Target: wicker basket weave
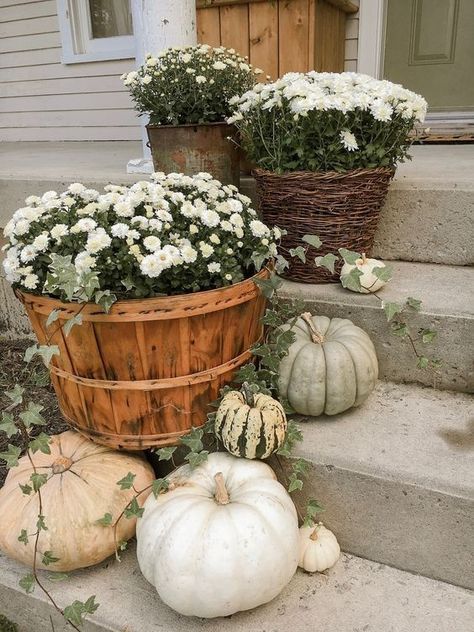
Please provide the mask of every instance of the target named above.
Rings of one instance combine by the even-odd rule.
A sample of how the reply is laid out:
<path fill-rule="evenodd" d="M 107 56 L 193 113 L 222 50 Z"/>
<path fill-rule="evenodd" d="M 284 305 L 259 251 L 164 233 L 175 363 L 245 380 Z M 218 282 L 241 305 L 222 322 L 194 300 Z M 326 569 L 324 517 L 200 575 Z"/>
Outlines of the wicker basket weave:
<path fill-rule="evenodd" d="M 264 222 L 271 226 L 277 225 L 288 232 L 282 239 L 282 254 L 288 259 L 288 249 L 304 245 L 301 238 L 306 234 L 318 235 L 323 243 L 320 249 L 308 248 L 306 264 L 295 257 L 290 260 L 290 266 L 285 275 L 293 280 L 308 283 L 339 282 L 338 270 L 334 275 L 324 268 L 315 266 L 313 257 L 331 252 L 337 254 L 337 249 L 342 248 L 370 254 L 381 208 L 385 200 L 390 182 L 394 174 L 394 169 L 381 167 L 370 169 L 359 169 L 346 172 L 295 172 L 278 174 L 260 169 L 252 171 L 255 178 L 260 209 Z"/>

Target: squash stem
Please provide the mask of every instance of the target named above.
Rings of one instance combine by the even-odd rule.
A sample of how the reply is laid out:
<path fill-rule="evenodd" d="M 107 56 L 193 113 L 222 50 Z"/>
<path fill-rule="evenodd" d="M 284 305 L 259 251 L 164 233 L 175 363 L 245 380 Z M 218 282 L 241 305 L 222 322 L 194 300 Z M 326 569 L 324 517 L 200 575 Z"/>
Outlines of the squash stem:
<path fill-rule="evenodd" d="M 316 344 L 321 344 L 324 342 L 324 338 L 316 328 L 312 320 L 310 312 L 306 312 L 301 315 L 301 317 L 307 325 L 309 329 L 311 337 L 312 342 Z"/>
<path fill-rule="evenodd" d="M 241 391 L 244 396 L 245 401 L 251 408 L 255 406 L 254 394 L 250 388 L 249 384 L 246 382 L 244 382 L 241 387 Z"/>
<path fill-rule="evenodd" d="M 318 529 L 319 528 L 315 527 L 310 536 L 310 538 L 312 541 L 316 541 L 318 538 Z"/>
<path fill-rule="evenodd" d="M 225 485 L 224 477 L 222 472 L 217 472 L 214 477 L 216 485 L 216 489 L 214 497 L 218 505 L 225 505 L 230 503 L 230 498 L 227 489 Z"/>

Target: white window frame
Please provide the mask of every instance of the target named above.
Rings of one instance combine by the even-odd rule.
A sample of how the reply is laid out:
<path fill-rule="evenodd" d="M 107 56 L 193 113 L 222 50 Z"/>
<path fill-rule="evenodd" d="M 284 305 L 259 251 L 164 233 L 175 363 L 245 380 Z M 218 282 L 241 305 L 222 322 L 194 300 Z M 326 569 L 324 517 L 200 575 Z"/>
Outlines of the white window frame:
<path fill-rule="evenodd" d="M 135 57 L 135 41 L 133 35 L 102 38 L 91 38 L 92 32 L 88 0 L 57 0 L 59 25 L 60 29 L 62 48 L 61 63 L 69 64 L 109 60 L 130 59 Z"/>

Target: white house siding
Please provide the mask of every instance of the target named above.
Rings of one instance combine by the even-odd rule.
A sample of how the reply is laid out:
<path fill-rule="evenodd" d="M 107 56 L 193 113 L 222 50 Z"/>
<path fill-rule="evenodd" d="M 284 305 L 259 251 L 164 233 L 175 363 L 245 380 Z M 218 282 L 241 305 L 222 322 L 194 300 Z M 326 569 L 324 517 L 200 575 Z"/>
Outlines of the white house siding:
<path fill-rule="evenodd" d="M 137 140 L 141 138 L 139 124 L 128 94 L 119 78 L 121 74 L 132 69 L 135 60 L 102 61 L 64 65 L 60 61 L 61 49 L 56 0 L 0 0 L 0 141 L 30 141 Z"/>
<path fill-rule="evenodd" d="M 346 23 L 345 57 L 344 68 L 347 71 L 357 72 L 358 43 L 359 21 L 359 13 L 354 14 L 349 14 Z M 355 4 L 359 4 L 359 0 L 352 0 Z"/>

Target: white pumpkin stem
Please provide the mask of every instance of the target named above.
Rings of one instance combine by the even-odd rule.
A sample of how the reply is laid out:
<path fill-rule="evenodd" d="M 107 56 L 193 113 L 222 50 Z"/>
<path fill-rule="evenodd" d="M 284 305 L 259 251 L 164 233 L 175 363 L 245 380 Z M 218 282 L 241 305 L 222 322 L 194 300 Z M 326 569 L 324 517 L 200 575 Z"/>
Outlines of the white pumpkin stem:
<path fill-rule="evenodd" d="M 73 462 L 71 458 L 64 456 L 60 456 L 52 463 L 52 470 L 53 474 L 60 474 L 68 470 L 72 466 Z"/>
<path fill-rule="evenodd" d="M 310 538 L 312 541 L 316 541 L 318 538 L 318 527 L 316 526 L 310 536 Z"/>
<path fill-rule="evenodd" d="M 312 320 L 312 315 L 308 312 L 304 312 L 306 313 L 301 314 L 301 317 L 308 326 L 310 333 L 312 342 L 317 344 L 321 344 L 324 342 L 324 338 L 316 328 Z"/>
<path fill-rule="evenodd" d="M 367 263 L 366 253 L 362 253 L 362 265 L 363 265 Z"/>
<path fill-rule="evenodd" d="M 218 505 L 225 505 L 230 503 L 230 499 L 225 483 L 224 477 L 222 472 L 217 472 L 214 477 L 216 485 L 216 491 L 214 497 Z"/>

